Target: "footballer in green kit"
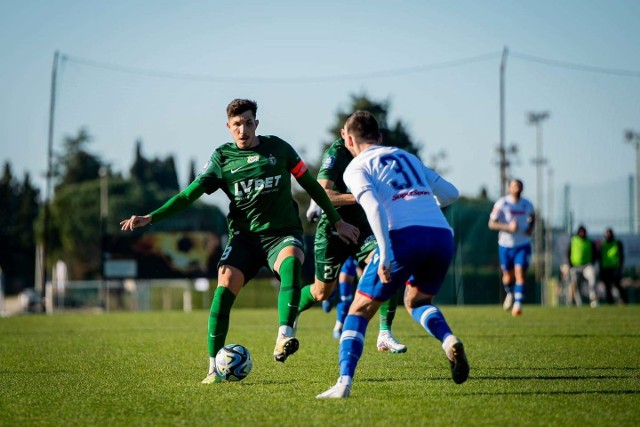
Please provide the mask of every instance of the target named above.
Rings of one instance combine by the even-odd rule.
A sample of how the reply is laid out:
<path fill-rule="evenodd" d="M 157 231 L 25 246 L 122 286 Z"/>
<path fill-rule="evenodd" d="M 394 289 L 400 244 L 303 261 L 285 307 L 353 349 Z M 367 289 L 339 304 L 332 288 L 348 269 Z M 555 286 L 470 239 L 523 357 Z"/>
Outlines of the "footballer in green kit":
<path fill-rule="evenodd" d="M 205 193 L 210 194 L 220 189 L 230 198 L 228 221 L 229 238 L 218 265 L 218 283 L 211 306 L 208 327 L 208 349 L 210 362 L 208 375 L 202 382 L 207 384 L 221 381 L 214 370 L 216 354 L 224 345 L 228 331 L 230 311 L 237 295 L 246 283 L 253 278 L 261 267 L 269 266 L 281 283 L 278 299 L 279 326 L 274 353 L 274 360 L 283 362 L 299 348 L 293 327 L 300 300 L 300 271 L 304 258 L 302 239 L 302 227 L 298 214 L 298 208 L 291 194 L 291 175 L 327 213 L 340 239 L 347 243 L 358 240 L 358 229 L 342 220 L 324 191 L 295 151 L 288 143 L 275 136 L 257 136 L 256 131 L 259 122 L 256 118 L 257 104 L 251 100 L 235 99 L 227 107 L 227 126 L 234 140 L 217 148 L 204 169 L 188 187 L 167 201 L 163 206 L 144 216 L 133 215 L 129 219 L 121 221 L 121 229 L 127 231 L 160 221 L 186 208 Z"/>
<path fill-rule="evenodd" d="M 325 190 L 340 216 L 348 223 L 357 226 L 360 232 L 358 242 L 346 245 L 337 235 L 325 210 L 320 216 L 314 243 L 315 261 L 315 282 L 302 288 L 299 312 L 305 311 L 318 301 L 324 301 L 328 299 L 336 285 L 342 264 L 352 255 L 361 268 L 367 264 L 377 245 L 375 237 L 371 229 L 364 211 L 349 191 L 343 179 L 343 174 L 353 157 L 344 145 L 344 140 L 340 138 L 329 146 L 322 155 L 322 162 L 317 177 L 320 184 Z M 380 328 L 377 345 L 380 352 L 405 353 L 408 348 L 396 340 L 390 331 L 397 305 L 397 298 L 390 298 L 380 307 Z M 342 324 L 337 320 L 334 330 L 334 335 L 339 336 Z M 315 209 L 311 205 L 310 210 Z"/>

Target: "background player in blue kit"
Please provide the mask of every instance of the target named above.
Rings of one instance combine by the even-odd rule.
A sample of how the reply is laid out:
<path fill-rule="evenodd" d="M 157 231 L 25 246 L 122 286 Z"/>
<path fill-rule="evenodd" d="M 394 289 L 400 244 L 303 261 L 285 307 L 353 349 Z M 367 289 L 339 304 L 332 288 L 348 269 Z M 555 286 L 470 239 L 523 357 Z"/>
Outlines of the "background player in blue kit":
<path fill-rule="evenodd" d="M 316 398 L 349 398 L 356 366 L 363 351 L 365 333 L 368 323 L 383 301 L 389 299 L 413 274 L 412 286 L 408 286 L 405 296 L 405 306 L 413 318 L 429 333 L 440 341 L 451 366 L 452 379 L 459 384 L 465 382 L 469 374 L 469 368 L 463 344 L 452 332 L 440 310 L 432 304 L 432 298 L 439 291 L 453 256 L 454 249 L 453 232 L 439 208 L 454 202 L 459 196 L 458 191 L 453 185 L 425 166 L 416 156 L 395 147 L 383 147 L 377 121 L 371 113 L 356 110 L 347 120 L 341 132 L 346 146 L 354 157 L 344 173 L 345 183 L 364 210 L 378 243 L 372 259 L 365 269 L 344 325 L 339 349 L 340 375 L 337 384 Z"/>
<path fill-rule="evenodd" d="M 522 180 L 512 179 L 509 184 L 509 194 L 502 197 L 496 201 L 491 212 L 488 227 L 493 230 L 499 230 L 498 240 L 500 264 L 502 273 L 502 282 L 506 295 L 503 305 L 505 311 L 512 309 L 512 315 L 517 316 L 521 315 L 525 288 L 525 279 L 531 253 L 531 246 L 530 242 L 535 222 L 535 213 L 532 203 L 527 199 L 521 196 L 523 189 Z"/>

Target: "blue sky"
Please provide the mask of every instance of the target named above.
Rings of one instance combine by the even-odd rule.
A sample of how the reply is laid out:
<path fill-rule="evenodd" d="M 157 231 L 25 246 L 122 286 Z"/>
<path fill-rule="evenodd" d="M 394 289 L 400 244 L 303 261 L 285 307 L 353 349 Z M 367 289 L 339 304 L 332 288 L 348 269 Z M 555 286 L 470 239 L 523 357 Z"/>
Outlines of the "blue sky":
<path fill-rule="evenodd" d="M 226 104 L 235 97 L 249 97 L 259 102 L 260 133 L 278 135 L 291 143 L 310 164 L 317 161 L 338 109 L 347 109 L 351 94 L 364 93 L 376 100 L 390 99 L 392 121 L 402 120 L 422 147 L 423 159 L 445 150 L 448 157 L 440 165 L 448 170 L 446 175 L 465 195 L 474 196 L 485 186 L 494 199 L 499 193 L 496 147 L 499 141 L 499 64 L 503 46 L 509 46 L 506 77 L 506 143 L 518 145 L 520 153 L 511 173 L 525 180 L 525 195 L 536 202 L 535 129 L 525 121 L 528 111 L 550 111 L 550 118 L 543 124 L 544 155 L 553 171 L 553 221 L 560 222 L 563 185 L 570 185 L 575 220 L 599 227 L 604 224 L 628 228 L 628 177 L 635 173 L 635 149 L 624 141 L 624 129 L 640 130 L 640 2 L 615 0 L 511 1 L 246 1 L 242 2 L 188 1 L 0 0 L 0 160 L 9 161 L 18 177 L 27 171 L 44 190 L 51 70 L 55 50 L 65 56 L 59 67 L 54 146 L 59 150 L 63 137 L 86 127 L 95 139 L 90 147 L 118 170 L 127 171 L 132 161 L 135 140 L 141 137 L 146 157 L 175 155 L 181 184 L 186 185 L 188 162 L 203 165 L 217 145 L 231 140 L 224 125 Z M 600 73 L 573 69 L 565 64 L 578 64 L 605 69 Z M 535 61 L 528 56 L 566 63 L 553 66 Z M 149 70 L 148 74 L 121 72 L 125 69 Z M 95 67 L 95 63 L 110 64 L 115 68 Z M 225 198 L 211 197 L 213 203 L 222 203 Z M 628 76 L 615 70 L 631 70 Z"/>

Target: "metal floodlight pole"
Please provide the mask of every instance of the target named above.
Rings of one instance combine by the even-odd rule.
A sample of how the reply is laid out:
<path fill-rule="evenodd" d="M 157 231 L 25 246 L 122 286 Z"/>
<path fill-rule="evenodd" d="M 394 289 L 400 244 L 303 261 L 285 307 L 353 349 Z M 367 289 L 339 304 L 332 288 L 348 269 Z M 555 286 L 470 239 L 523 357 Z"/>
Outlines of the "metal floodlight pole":
<path fill-rule="evenodd" d="M 549 288 L 553 270 L 553 227 L 552 223 L 553 211 L 553 170 L 550 166 L 547 170 L 547 216 L 545 224 L 545 260 L 544 281 L 545 285 L 542 289 L 541 293 L 543 306 L 549 302 L 545 299 L 546 292 Z"/>
<path fill-rule="evenodd" d="M 40 295 L 44 298 L 47 279 L 47 272 L 48 254 L 50 250 L 51 239 L 50 214 L 50 208 L 52 193 L 53 155 L 54 122 L 55 116 L 56 94 L 57 70 L 59 59 L 59 52 L 55 50 L 52 69 L 52 73 L 50 93 L 50 102 L 48 136 L 47 163 L 46 182 L 46 190 L 44 204 L 43 244 L 42 255 L 42 263 L 39 276 L 41 280 L 39 284 Z"/>
<path fill-rule="evenodd" d="M 630 129 L 625 131 L 625 138 L 627 142 L 633 145 L 636 151 L 636 172 L 635 193 L 636 191 L 635 203 L 636 209 L 634 218 L 635 228 L 635 232 L 640 234 L 640 133 Z"/>
<path fill-rule="evenodd" d="M 542 169 L 546 161 L 543 156 L 542 143 L 543 144 L 541 123 L 549 117 L 549 112 L 544 111 L 542 112 L 529 112 L 527 116 L 528 118 L 528 123 L 536 127 L 536 157 L 533 162 L 536 166 L 536 206 L 535 243 L 535 277 L 537 282 L 541 284 L 541 293 L 544 300 L 544 284 L 542 283 L 543 273 L 542 254 L 543 238 L 542 203 L 543 205 Z"/>
<path fill-rule="evenodd" d="M 506 64 L 508 52 L 508 48 L 505 46 L 503 50 L 500 68 L 500 137 L 499 150 L 500 184 L 500 197 L 506 193 L 507 183 L 508 178 L 506 172 L 507 167 L 505 139 L 505 80 Z"/>

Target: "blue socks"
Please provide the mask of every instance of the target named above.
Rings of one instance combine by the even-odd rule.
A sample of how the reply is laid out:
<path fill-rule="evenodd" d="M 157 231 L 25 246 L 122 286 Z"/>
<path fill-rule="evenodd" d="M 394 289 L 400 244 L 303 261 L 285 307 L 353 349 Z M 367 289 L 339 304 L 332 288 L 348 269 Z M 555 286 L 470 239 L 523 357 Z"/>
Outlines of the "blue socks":
<path fill-rule="evenodd" d="M 411 315 L 428 333 L 437 339 L 442 342 L 450 335 L 452 335 L 452 332 L 440 310 L 436 306 L 430 305 L 426 305 L 413 309 Z"/>
<path fill-rule="evenodd" d="M 340 376 L 346 375 L 353 378 L 358 361 L 362 354 L 364 345 L 365 334 L 368 322 L 365 318 L 357 315 L 348 315 L 345 320 L 342 334 L 340 342 L 339 354 Z"/>
<path fill-rule="evenodd" d="M 521 283 L 517 283 L 515 284 L 514 295 L 514 301 L 517 303 L 523 303 L 524 297 L 524 289 L 525 285 Z"/>
<path fill-rule="evenodd" d="M 340 301 L 336 305 L 337 317 L 337 321 L 344 323 L 350 306 L 353 300 L 352 287 L 351 283 L 347 282 L 340 282 L 339 285 L 339 295 Z"/>

